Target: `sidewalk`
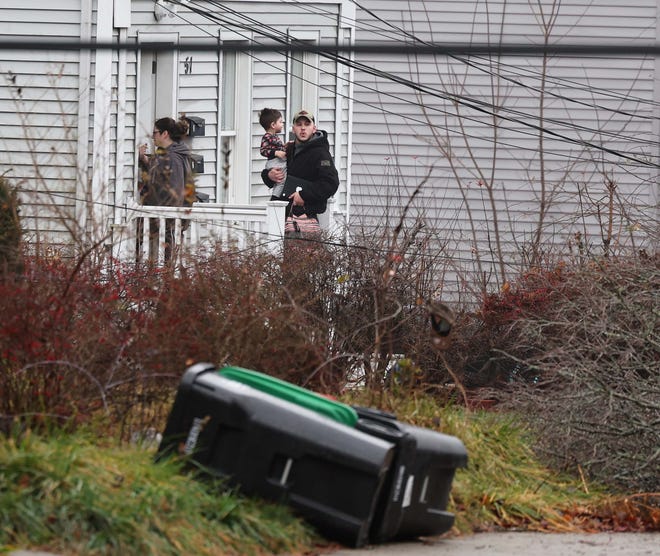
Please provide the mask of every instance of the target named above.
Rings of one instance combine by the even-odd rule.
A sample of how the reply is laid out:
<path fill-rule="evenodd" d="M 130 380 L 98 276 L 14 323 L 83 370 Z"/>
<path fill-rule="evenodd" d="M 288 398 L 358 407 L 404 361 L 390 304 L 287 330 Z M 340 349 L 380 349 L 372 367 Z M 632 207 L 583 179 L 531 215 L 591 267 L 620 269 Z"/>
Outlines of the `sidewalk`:
<path fill-rule="evenodd" d="M 414 542 L 381 544 L 359 549 L 346 548 L 333 552 L 323 551 L 323 555 L 338 556 L 522 556 L 660 556 L 660 533 L 604 533 L 584 534 L 532 533 L 528 532 L 512 533 L 481 533 L 469 536 Z M 58 556 L 52 553 L 25 550 L 11 551 L 8 556 Z"/>
<path fill-rule="evenodd" d="M 516 556 L 660 556 L 660 533 L 612 533 L 572 534 L 516 532 L 500 532 L 496 533 L 481 533 L 469 536 L 437 539 L 430 542 L 411 542 L 376 545 L 361 549 L 343 549 L 329 554 L 334 556 Z"/>

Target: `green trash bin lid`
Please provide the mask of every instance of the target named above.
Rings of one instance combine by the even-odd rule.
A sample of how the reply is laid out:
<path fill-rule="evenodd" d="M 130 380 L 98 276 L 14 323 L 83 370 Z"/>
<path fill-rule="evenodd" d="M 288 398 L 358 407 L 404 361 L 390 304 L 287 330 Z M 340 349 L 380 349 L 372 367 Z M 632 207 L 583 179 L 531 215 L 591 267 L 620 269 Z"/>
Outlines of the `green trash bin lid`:
<path fill-rule="evenodd" d="M 287 382 L 283 380 L 255 371 L 233 366 L 227 366 L 218 371 L 221 376 L 247 385 L 261 391 L 304 407 L 331 418 L 343 424 L 354 427 L 358 420 L 358 414 L 351 406 L 327 398 L 312 391 Z"/>

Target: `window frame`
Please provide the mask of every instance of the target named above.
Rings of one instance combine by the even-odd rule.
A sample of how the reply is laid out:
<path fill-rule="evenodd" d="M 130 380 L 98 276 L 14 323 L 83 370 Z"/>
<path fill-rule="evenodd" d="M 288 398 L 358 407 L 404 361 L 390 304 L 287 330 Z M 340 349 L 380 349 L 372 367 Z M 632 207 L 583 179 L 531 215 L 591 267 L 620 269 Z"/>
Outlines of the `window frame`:
<path fill-rule="evenodd" d="M 287 105 L 288 113 L 292 115 L 302 109 L 309 111 L 318 119 L 319 96 L 319 80 L 320 72 L 319 67 L 320 57 L 318 53 L 304 51 L 306 52 L 293 52 L 289 54 L 287 61 Z M 307 29 L 289 28 L 288 33 L 290 42 L 299 41 L 317 46 L 320 41 L 320 32 Z M 301 76 L 295 75 L 295 67 L 298 63 L 301 68 Z M 296 80 L 300 80 L 300 92 L 297 91 L 298 87 Z M 300 97 L 300 105 L 296 107 L 296 101 Z"/>
<path fill-rule="evenodd" d="M 218 86 L 216 174 L 216 202 L 226 204 L 250 204 L 251 127 L 252 93 L 252 58 L 244 52 L 235 52 L 225 53 L 220 47 L 218 59 Z M 248 44 L 249 40 L 245 36 L 223 32 L 219 38 L 219 45 L 237 43 Z M 231 87 L 233 105 L 232 122 L 227 122 L 224 100 L 227 87 Z M 226 80 L 227 58 L 232 57 L 234 73 L 230 82 Z M 229 148 L 229 155 L 225 152 Z"/>

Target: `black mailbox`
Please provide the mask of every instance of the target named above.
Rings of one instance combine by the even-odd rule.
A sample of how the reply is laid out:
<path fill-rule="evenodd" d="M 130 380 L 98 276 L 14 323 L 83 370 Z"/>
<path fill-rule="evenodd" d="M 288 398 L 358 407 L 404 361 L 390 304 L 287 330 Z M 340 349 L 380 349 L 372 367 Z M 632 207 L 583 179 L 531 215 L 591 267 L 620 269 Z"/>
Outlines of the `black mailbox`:
<path fill-rule="evenodd" d="M 196 154 L 191 154 L 190 157 L 191 161 L 192 169 L 195 174 L 204 174 L 204 160 L 203 156 Z"/>
<path fill-rule="evenodd" d="M 191 137 L 205 136 L 205 121 L 203 118 L 195 116 L 186 116 L 185 119 L 189 125 L 188 136 Z"/>

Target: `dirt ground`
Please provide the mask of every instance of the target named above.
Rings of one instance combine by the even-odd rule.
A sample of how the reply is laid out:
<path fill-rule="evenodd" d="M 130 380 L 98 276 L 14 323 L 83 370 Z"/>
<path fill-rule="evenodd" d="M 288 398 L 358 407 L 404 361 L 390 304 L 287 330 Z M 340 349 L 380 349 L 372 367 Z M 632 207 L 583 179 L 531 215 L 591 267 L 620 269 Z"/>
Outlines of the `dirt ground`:
<path fill-rule="evenodd" d="M 483 533 L 462 537 L 432 539 L 426 542 L 411 542 L 376 545 L 360 549 L 344 549 L 332 552 L 331 556 L 518 556 L 526 555 L 539 556 L 660 556 L 660 533 L 616 533 L 570 534 L 515 532 L 504 533 Z"/>

